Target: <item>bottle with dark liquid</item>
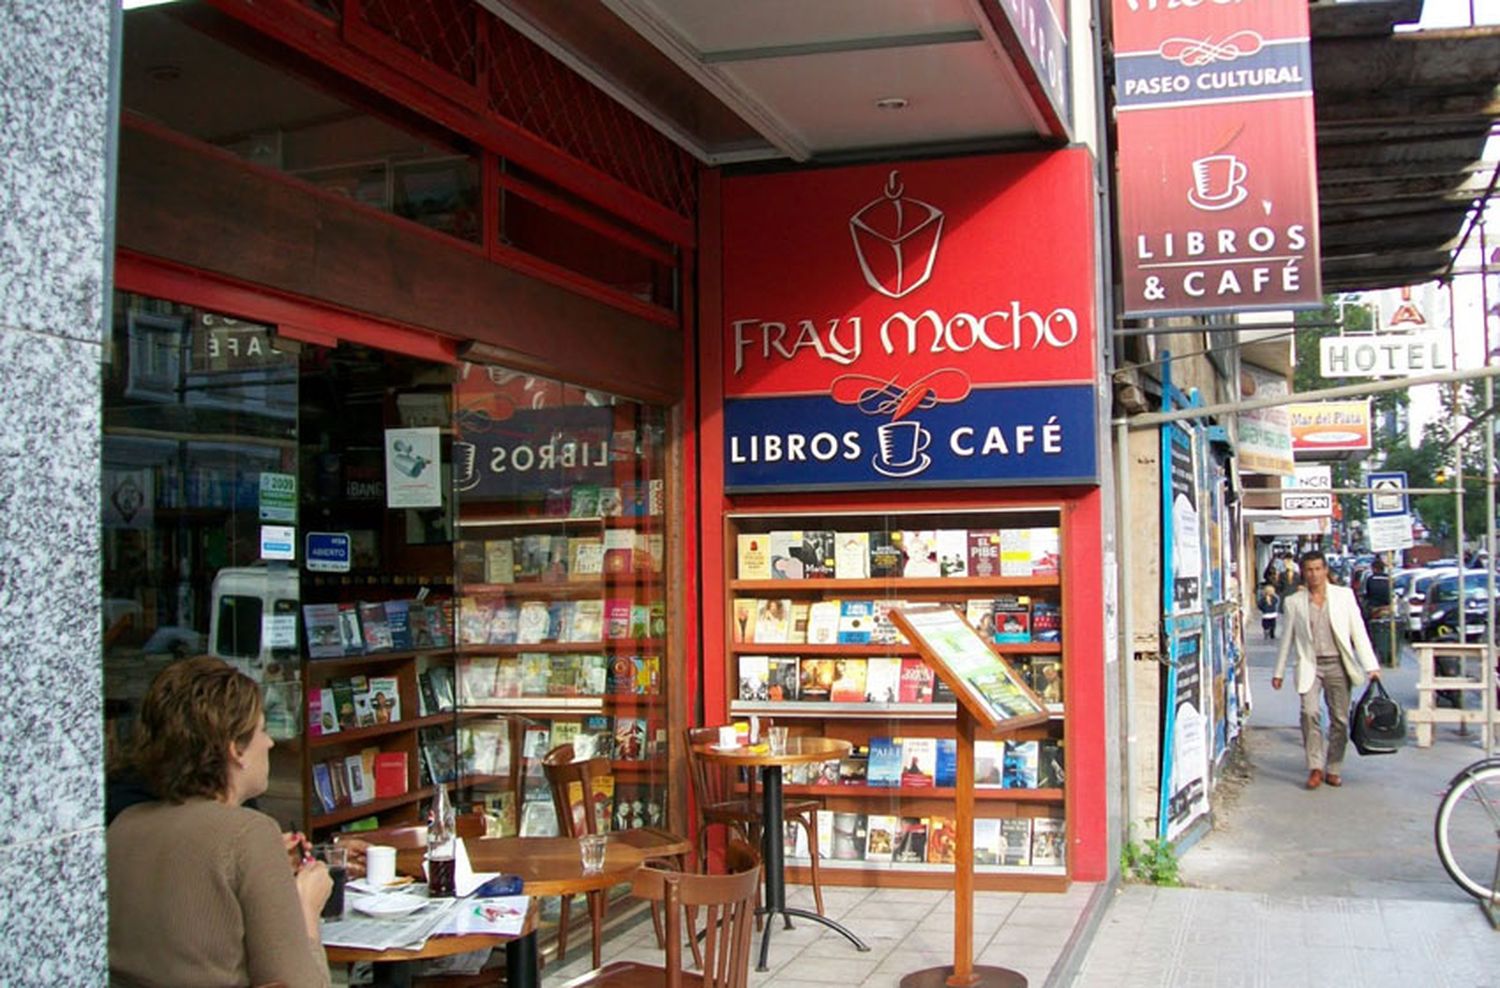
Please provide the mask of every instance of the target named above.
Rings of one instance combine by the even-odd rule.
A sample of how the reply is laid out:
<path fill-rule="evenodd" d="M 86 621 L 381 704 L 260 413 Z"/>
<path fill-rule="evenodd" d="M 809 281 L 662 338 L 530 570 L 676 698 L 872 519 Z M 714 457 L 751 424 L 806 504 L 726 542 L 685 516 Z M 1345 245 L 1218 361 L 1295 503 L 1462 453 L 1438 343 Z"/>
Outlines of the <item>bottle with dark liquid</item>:
<path fill-rule="evenodd" d="M 430 897 L 452 897 L 456 894 L 455 880 L 456 825 L 454 808 L 449 798 L 445 785 L 439 783 L 430 811 L 427 832 L 427 855 L 428 893 Z"/>

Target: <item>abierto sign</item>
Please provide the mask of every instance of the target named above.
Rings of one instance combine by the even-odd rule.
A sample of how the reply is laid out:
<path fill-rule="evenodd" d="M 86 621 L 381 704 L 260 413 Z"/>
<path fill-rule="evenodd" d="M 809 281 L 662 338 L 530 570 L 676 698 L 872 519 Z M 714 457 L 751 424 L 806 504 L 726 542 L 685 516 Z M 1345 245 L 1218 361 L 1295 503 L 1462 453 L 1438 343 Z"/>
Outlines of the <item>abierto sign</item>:
<path fill-rule="evenodd" d="M 1449 371 L 1453 369 L 1449 341 L 1444 334 L 1434 333 L 1416 334 L 1370 334 L 1323 337 L 1320 341 L 1320 373 L 1324 378 L 1406 376 Z"/>
<path fill-rule="evenodd" d="M 1304 308 L 1321 305 L 1312 89 L 1307 3 L 1303 0 L 1198 3 L 1181 0 L 1113 0 L 1117 106 L 1119 214 L 1125 314 L 1145 316 L 1233 310 Z"/>

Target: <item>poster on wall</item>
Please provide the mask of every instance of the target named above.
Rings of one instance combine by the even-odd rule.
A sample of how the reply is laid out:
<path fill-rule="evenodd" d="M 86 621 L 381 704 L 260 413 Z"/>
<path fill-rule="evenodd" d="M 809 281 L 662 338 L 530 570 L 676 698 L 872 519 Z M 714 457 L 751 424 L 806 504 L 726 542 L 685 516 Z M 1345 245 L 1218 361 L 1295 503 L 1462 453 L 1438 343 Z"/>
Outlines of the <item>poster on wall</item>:
<path fill-rule="evenodd" d="M 440 430 L 435 428 L 385 429 L 385 455 L 386 507 L 391 508 L 413 508 L 442 507 L 442 477 L 440 459 Z"/>
<path fill-rule="evenodd" d="M 1071 149 L 1053 152 L 969 157 L 731 178 L 724 182 L 724 332 L 722 359 L 725 482 L 727 491 L 868 489 L 893 487 L 1097 483 L 1098 468 L 1092 169 L 1087 152 Z"/>
<path fill-rule="evenodd" d="M 1163 429 L 1166 460 L 1168 507 L 1164 521 L 1167 537 L 1171 613 L 1183 614 L 1202 610 L 1203 572 L 1201 521 L 1194 435 L 1190 430 L 1174 424 Z"/>
<path fill-rule="evenodd" d="M 1160 835 L 1168 841 L 1174 840 L 1208 809 L 1208 722 L 1204 712 L 1205 703 L 1202 646 L 1202 634 L 1200 630 L 1175 636 L 1172 646 L 1172 659 L 1165 696 L 1170 703 L 1163 747 L 1162 802 L 1159 815 Z"/>

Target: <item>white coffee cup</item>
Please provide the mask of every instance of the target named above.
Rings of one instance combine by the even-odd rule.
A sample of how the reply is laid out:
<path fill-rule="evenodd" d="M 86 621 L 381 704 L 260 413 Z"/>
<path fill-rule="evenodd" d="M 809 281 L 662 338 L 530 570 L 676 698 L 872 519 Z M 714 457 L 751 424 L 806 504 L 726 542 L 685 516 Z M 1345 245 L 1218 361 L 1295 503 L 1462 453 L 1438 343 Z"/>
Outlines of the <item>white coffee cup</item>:
<path fill-rule="evenodd" d="M 366 849 L 366 881 L 371 885 L 377 887 L 388 885 L 395 880 L 396 848 L 388 846 L 372 845 Z"/>
<path fill-rule="evenodd" d="M 736 747 L 738 742 L 736 729 L 731 725 L 719 726 L 719 747 L 724 748 Z"/>

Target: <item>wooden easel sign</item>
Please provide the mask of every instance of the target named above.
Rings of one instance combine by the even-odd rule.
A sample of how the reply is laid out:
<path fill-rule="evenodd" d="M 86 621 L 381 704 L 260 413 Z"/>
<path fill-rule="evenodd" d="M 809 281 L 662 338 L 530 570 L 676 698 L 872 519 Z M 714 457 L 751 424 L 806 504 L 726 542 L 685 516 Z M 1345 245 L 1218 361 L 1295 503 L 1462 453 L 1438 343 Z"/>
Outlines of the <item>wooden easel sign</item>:
<path fill-rule="evenodd" d="M 971 626 L 954 605 L 930 604 L 891 609 L 890 618 L 939 677 L 952 689 L 958 702 L 956 738 L 955 822 L 956 826 L 954 964 L 913 972 L 903 977 L 901 988 L 1026 988 L 1027 980 L 1014 970 L 973 964 L 974 826 L 974 747 L 976 724 L 1003 735 L 1049 720 L 1048 704 L 1034 692 L 988 640 Z"/>

